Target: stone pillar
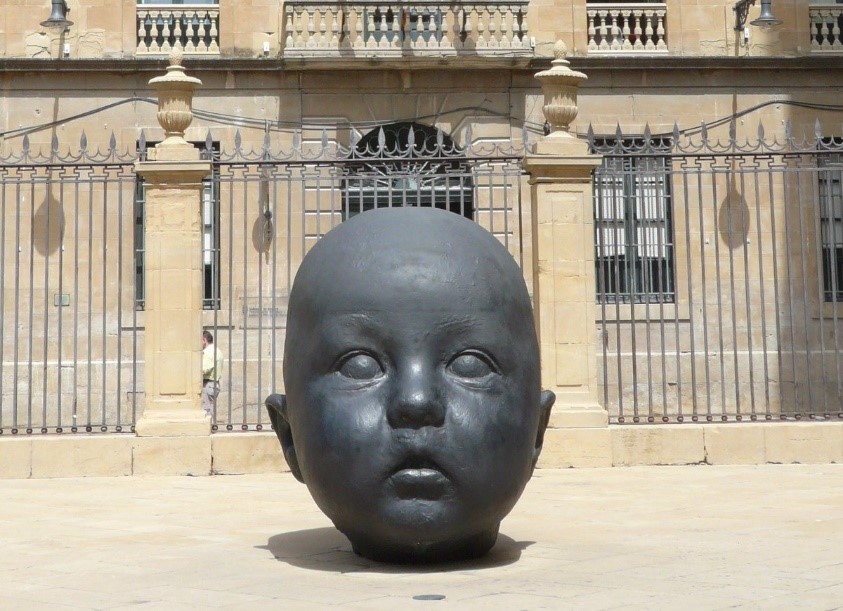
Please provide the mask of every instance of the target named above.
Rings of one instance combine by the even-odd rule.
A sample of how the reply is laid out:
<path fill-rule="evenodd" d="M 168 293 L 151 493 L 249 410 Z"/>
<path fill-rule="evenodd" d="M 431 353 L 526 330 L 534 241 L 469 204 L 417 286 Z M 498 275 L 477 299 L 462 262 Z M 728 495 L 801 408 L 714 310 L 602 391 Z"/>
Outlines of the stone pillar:
<path fill-rule="evenodd" d="M 534 259 L 534 299 L 542 362 L 542 387 L 555 391 L 557 397 L 551 418 L 549 436 L 544 451 L 556 459 L 547 466 L 590 465 L 612 464 L 607 412 L 599 405 L 597 387 L 596 288 L 595 284 L 592 173 L 602 160 L 599 156 L 590 154 L 587 143 L 571 135 L 568 130 L 577 113 L 577 89 L 587 75 L 569 69 L 564 42 L 558 41 L 554 48 L 555 59 L 550 69 L 537 74 L 544 93 L 544 113 L 551 130 L 550 134 L 535 144 L 525 158 L 525 169 L 530 173 Z M 601 429 L 596 435 L 554 435 L 553 429 Z"/>
<path fill-rule="evenodd" d="M 144 346 L 145 368 L 145 405 L 143 415 L 136 424 L 137 436 L 165 436 L 210 435 L 210 422 L 200 407 L 201 379 L 202 288 L 202 231 L 201 208 L 202 179 L 211 173 L 211 162 L 200 160 L 200 151 L 184 140 L 184 133 L 192 120 L 192 95 L 200 80 L 185 75 L 181 66 L 181 52 L 175 51 L 165 76 L 153 78 L 150 83 L 158 92 L 159 102 L 158 119 L 165 133 L 166 139 L 149 152 L 149 160 L 137 162 L 136 171 L 146 182 L 144 283 L 145 287 L 145 325 Z"/>

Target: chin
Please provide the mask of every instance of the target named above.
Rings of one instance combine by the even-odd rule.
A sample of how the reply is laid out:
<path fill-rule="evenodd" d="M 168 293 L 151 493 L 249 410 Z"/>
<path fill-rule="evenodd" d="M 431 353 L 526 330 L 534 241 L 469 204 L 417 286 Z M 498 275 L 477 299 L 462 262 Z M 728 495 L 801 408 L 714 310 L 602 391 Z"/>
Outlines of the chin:
<path fill-rule="evenodd" d="M 421 500 L 392 500 L 385 506 L 372 508 L 364 514 L 330 516 L 336 527 L 349 539 L 356 554 L 375 561 L 406 564 L 444 562 L 466 560 L 483 556 L 494 546 L 497 537 L 500 520 L 497 515 L 490 515 L 483 511 L 481 515 L 471 515 L 454 502 Z"/>
<path fill-rule="evenodd" d="M 497 538 L 499 523 L 480 532 L 466 533 L 456 533 L 451 536 L 427 539 L 420 536 L 418 532 L 401 536 L 379 537 L 370 532 L 353 529 L 339 529 L 351 542 L 353 551 L 358 555 L 377 562 L 404 564 L 420 564 L 464 561 L 481 557 L 488 553 L 495 543 Z"/>

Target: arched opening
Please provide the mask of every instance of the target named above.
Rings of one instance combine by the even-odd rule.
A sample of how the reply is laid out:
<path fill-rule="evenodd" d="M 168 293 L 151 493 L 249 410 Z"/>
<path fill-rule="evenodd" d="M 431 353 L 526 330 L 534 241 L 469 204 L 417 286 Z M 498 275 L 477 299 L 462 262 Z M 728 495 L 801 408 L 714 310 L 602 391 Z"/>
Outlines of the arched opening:
<path fill-rule="evenodd" d="M 416 123 L 401 122 L 381 126 L 371 131 L 358 141 L 352 143 L 351 151 L 344 165 L 342 182 L 343 200 L 343 220 L 367 210 L 383 207 L 410 206 L 423 206 L 444 209 L 474 219 L 474 188 L 470 166 L 462 151 L 449 136 L 437 128 Z"/>

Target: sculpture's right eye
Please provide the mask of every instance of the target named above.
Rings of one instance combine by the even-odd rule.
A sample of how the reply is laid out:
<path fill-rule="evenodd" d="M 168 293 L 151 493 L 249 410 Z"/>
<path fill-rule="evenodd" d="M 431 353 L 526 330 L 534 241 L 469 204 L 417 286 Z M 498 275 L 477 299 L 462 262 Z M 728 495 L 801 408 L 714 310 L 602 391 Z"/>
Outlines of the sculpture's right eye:
<path fill-rule="evenodd" d="M 366 353 L 357 352 L 348 355 L 340 360 L 337 369 L 340 374 L 345 377 L 356 380 L 372 380 L 378 378 L 383 375 L 383 371 L 378 361 L 372 356 Z"/>

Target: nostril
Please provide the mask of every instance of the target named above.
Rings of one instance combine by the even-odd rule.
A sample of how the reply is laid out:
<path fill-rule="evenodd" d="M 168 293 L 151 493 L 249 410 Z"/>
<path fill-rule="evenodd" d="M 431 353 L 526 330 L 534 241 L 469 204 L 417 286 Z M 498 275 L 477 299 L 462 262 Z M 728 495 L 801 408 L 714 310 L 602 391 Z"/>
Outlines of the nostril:
<path fill-rule="evenodd" d="M 409 395 L 396 402 L 389 411 L 389 420 L 394 428 L 418 428 L 426 426 L 441 426 L 444 420 L 444 408 L 441 403 L 433 394 L 424 393 Z"/>

